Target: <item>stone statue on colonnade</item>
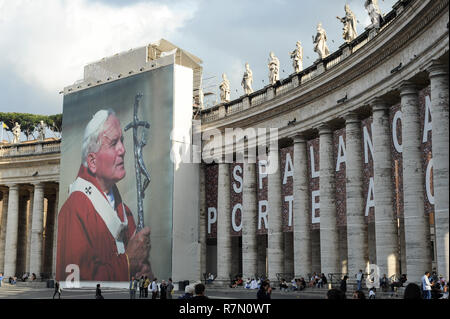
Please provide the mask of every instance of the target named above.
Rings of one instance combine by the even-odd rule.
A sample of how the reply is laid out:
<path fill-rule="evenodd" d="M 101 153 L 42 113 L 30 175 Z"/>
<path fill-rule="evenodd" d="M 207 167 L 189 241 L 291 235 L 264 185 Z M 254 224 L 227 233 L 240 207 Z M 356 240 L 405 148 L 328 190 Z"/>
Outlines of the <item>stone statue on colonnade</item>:
<path fill-rule="evenodd" d="M 365 7 L 371 19 L 371 25 L 368 26 L 368 28 L 379 28 L 382 16 L 381 12 L 378 5 L 378 1 L 376 0 L 366 0 L 365 3 Z"/>
<path fill-rule="evenodd" d="M 314 51 L 318 53 L 319 57 L 319 61 L 327 57 L 330 53 L 328 47 L 326 43 L 327 39 L 326 31 L 322 28 L 322 24 L 320 22 L 317 27 L 317 32 L 315 37 L 313 41 L 314 45 Z"/>
<path fill-rule="evenodd" d="M 354 14 L 351 10 L 348 4 L 346 4 L 345 7 L 345 12 L 346 14 L 344 18 L 336 17 L 344 24 L 343 33 L 343 38 L 348 44 L 352 41 L 357 37 L 357 33 L 356 28 L 357 20 Z"/>
<path fill-rule="evenodd" d="M 20 139 L 21 131 L 20 124 L 17 123 L 19 122 L 15 122 L 15 125 L 12 130 L 13 136 L 13 144 L 15 144 L 20 143 Z"/>
<path fill-rule="evenodd" d="M 303 58 L 303 49 L 300 41 L 297 41 L 296 44 L 296 48 L 294 51 L 290 52 L 290 56 L 293 61 L 293 66 L 296 73 L 298 73 L 302 71 L 303 69 L 303 62 L 302 64 Z"/>
<path fill-rule="evenodd" d="M 241 84 L 243 87 L 244 91 L 246 95 L 251 94 L 253 91 L 252 87 L 253 79 L 252 72 L 250 68 L 248 63 L 246 63 L 245 66 L 246 70 L 245 70 Z"/>
<path fill-rule="evenodd" d="M 230 100 L 230 94 L 231 90 L 230 87 L 230 83 L 225 73 L 223 73 L 222 76 L 223 81 L 221 83 L 219 87 L 220 91 L 220 98 L 221 102 L 229 102 Z"/>
<path fill-rule="evenodd" d="M 279 75 L 280 63 L 279 59 L 275 56 L 273 52 L 270 52 L 270 59 L 268 64 L 269 72 L 269 83 L 272 85 L 279 81 Z"/>
<path fill-rule="evenodd" d="M 43 120 L 41 120 L 39 125 L 38 128 L 38 140 L 40 141 L 44 141 L 45 139 L 45 130 L 46 126 Z"/>
<path fill-rule="evenodd" d="M 197 104 L 200 109 L 203 109 L 204 107 L 204 95 L 202 87 L 202 79 L 200 79 L 200 82 L 198 92 L 198 98 L 197 100 L 198 104 Z"/>

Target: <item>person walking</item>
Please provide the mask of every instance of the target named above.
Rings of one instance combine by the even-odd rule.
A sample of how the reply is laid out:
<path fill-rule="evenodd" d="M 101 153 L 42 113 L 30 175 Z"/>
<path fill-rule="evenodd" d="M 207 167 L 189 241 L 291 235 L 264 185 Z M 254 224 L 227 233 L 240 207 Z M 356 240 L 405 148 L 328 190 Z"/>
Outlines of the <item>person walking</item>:
<path fill-rule="evenodd" d="M 422 286 L 423 298 L 426 299 L 431 299 L 431 295 L 432 285 L 429 280 L 430 274 L 429 270 L 428 272 L 427 270 L 422 278 Z"/>
<path fill-rule="evenodd" d="M 136 289 L 137 291 L 138 282 L 133 275 L 130 282 L 129 290 L 130 288 L 130 299 L 135 299 L 136 297 Z"/>
<path fill-rule="evenodd" d="M 174 291 L 174 286 L 172 280 L 172 278 L 169 278 L 167 286 L 167 299 L 172 299 L 173 289 Z"/>
<path fill-rule="evenodd" d="M 61 299 L 61 290 L 60 285 L 58 281 L 55 281 L 54 293 L 53 298 L 54 299 L 55 299 L 55 295 L 58 294 L 58 299 Z"/>
<path fill-rule="evenodd" d="M 97 284 L 96 289 L 95 299 L 104 299 L 104 297 L 102 295 L 100 287 L 100 284 Z"/>
<path fill-rule="evenodd" d="M 3 275 L 4 274 L 0 272 L 0 289 L 2 287 Z"/>

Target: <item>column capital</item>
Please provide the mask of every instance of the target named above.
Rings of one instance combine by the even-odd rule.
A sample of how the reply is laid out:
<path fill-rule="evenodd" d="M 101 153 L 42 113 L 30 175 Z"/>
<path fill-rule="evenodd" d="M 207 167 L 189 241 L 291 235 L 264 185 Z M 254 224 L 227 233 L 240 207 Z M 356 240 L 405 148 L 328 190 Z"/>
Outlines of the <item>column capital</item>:
<path fill-rule="evenodd" d="M 320 123 L 317 128 L 319 132 L 319 136 L 322 135 L 328 134 L 332 134 L 333 132 L 331 128 L 328 124 L 323 122 L 324 123 Z"/>
<path fill-rule="evenodd" d="M 369 103 L 368 103 L 372 109 L 372 112 L 383 111 L 384 111 L 390 108 L 388 104 L 384 99 L 377 97 L 369 101 Z"/>
<path fill-rule="evenodd" d="M 293 142 L 294 144 L 305 143 L 307 142 L 307 140 L 305 136 L 301 133 L 296 133 L 289 137 L 293 140 Z"/>
<path fill-rule="evenodd" d="M 443 63 L 438 60 L 433 60 L 427 67 L 426 69 L 429 74 L 429 76 L 430 78 L 438 76 L 443 76 L 448 77 L 449 72 L 448 67 L 449 66 Z"/>
<path fill-rule="evenodd" d="M 20 185 L 15 183 L 7 183 L 5 184 L 9 189 L 9 191 L 14 190 L 19 190 Z"/>
<path fill-rule="evenodd" d="M 418 87 L 414 82 L 407 80 L 408 81 L 403 81 L 398 87 L 400 91 L 400 96 L 411 95 L 418 95 Z"/>
<path fill-rule="evenodd" d="M 35 192 L 37 188 L 38 189 L 40 190 L 44 188 L 44 183 L 42 182 L 35 182 L 31 184 L 34 186 Z"/>
<path fill-rule="evenodd" d="M 350 112 L 344 115 L 344 119 L 346 123 L 346 125 L 354 123 L 360 123 L 361 121 L 359 117 L 359 114 L 355 112 Z"/>

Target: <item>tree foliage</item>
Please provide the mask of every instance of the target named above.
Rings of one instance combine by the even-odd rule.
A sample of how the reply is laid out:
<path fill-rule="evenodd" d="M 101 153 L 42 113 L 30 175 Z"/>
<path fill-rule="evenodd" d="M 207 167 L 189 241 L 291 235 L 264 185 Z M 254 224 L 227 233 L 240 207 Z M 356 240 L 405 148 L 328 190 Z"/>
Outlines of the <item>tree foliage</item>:
<path fill-rule="evenodd" d="M 7 130 L 11 132 L 17 121 L 20 124 L 22 132 L 28 137 L 33 134 L 33 133 L 40 123 L 41 119 L 46 124 L 48 128 L 55 132 L 61 133 L 62 125 L 62 114 L 50 115 L 51 116 L 40 115 L 25 113 L 0 113 L 0 122 L 4 122 L 8 126 Z"/>

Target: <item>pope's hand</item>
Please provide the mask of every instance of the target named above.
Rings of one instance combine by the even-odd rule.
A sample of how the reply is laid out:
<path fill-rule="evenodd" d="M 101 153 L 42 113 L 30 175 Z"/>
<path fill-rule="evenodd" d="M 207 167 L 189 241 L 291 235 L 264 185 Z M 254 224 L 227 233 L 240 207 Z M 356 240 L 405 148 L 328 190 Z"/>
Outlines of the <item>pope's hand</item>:
<path fill-rule="evenodd" d="M 142 267 L 144 263 L 148 263 L 148 259 L 150 248 L 150 228 L 145 226 L 141 231 L 137 233 L 129 240 L 125 253 L 127 254 L 130 266 L 130 274 L 134 275 L 138 272 L 142 272 Z"/>

